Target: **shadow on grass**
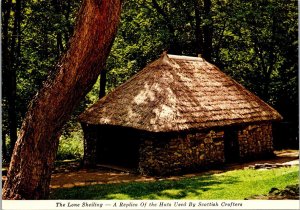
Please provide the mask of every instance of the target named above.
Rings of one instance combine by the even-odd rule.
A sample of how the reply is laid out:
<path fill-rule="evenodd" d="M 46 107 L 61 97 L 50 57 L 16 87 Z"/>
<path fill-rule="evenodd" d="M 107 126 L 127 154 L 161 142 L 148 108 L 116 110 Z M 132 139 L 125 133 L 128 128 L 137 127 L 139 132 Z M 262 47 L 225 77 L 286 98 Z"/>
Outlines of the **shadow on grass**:
<path fill-rule="evenodd" d="M 225 184 L 230 185 L 238 182 L 237 177 L 227 177 L 224 179 L 220 177 L 216 177 L 212 175 L 206 175 L 201 177 L 193 178 L 188 178 L 179 180 L 171 181 L 141 182 L 126 183 L 114 184 L 105 184 L 71 188 L 69 189 L 56 189 L 51 192 L 50 199 L 118 199 L 183 199 L 191 195 L 196 198 L 200 196 L 203 192 L 211 190 L 221 190 L 224 188 L 218 187 L 216 189 L 215 185 Z"/>

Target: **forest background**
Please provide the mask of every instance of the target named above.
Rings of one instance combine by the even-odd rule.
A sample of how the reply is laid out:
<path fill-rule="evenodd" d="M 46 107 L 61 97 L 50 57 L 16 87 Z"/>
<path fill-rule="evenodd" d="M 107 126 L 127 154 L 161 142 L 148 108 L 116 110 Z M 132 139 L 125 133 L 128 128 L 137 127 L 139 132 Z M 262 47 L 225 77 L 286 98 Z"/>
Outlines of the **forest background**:
<path fill-rule="evenodd" d="M 285 147 L 298 147 L 298 2 L 294 0 L 185 0 L 124 0 L 119 30 L 106 65 L 93 89 L 85 98 L 74 112 L 71 119 L 65 126 L 61 137 L 57 159 L 80 159 L 83 154 L 83 134 L 76 117 L 89 106 L 121 84 L 156 58 L 165 50 L 172 54 L 195 56 L 199 55 L 215 65 L 278 110 L 284 118 L 283 122 L 274 125 L 274 146 L 278 149 Z M 9 162 L 12 149 L 17 138 L 17 134 L 31 99 L 41 87 L 46 78 L 53 70 L 61 54 L 68 50 L 68 40 L 72 36 L 77 12 L 81 2 L 80 0 L 2 0 L 2 6 L 2 129 L 2 159 L 4 163 Z"/>

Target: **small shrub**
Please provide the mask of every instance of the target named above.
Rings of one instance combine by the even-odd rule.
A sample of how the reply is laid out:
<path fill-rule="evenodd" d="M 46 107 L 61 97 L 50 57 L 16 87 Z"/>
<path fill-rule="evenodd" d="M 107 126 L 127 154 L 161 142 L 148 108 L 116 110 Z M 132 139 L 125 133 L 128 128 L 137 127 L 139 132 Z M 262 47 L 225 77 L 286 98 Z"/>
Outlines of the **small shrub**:
<path fill-rule="evenodd" d="M 66 134 L 62 135 L 59 141 L 59 146 L 57 154 L 57 160 L 76 159 L 81 159 L 83 156 L 83 131 L 80 129 L 77 130 L 72 132 L 71 132 L 68 134 Z"/>

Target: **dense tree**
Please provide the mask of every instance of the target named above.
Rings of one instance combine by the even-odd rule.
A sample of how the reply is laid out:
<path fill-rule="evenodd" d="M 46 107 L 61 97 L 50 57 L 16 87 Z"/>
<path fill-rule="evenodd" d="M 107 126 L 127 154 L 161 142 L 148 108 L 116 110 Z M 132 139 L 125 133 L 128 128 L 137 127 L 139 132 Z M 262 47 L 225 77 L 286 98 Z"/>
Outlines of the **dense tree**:
<path fill-rule="evenodd" d="M 121 83 L 151 60 L 160 54 L 163 49 L 171 53 L 190 55 L 202 54 L 204 58 L 215 64 L 238 81 L 276 108 L 283 116 L 285 122 L 289 122 L 289 126 L 294 128 L 290 131 L 285 130 L 286 135 L 291 135 L 295 142 L 298 135 L 297 127 L 298 123 L 298 84 L 297 80 L 298 70 L 298 45 L 297 36 L 298 32 L 297 23 L 297 2 L 293 1 L 277 0 L 242 1 L 236 0 L 223 1 L 215 0 L 210 1 L 198 0 L 179 1 L 149 0 L 139 1 L 127 0 L 126 9 L 122 17 L 122 24 L 110 57 L 108 61 L 108 90 Z"/>
<path fill-rule="evenodd" d="M 69 118 L 74 108 L 90 89 L 95 82 L 100 72 L 104 66 L 115 36 L 121 8 L 121 2 L 118 0 L 109 1 L 85 0 L 80 11 L 76 29 L 73 37 L 70 43 L 70 48 L 61 59 L 53 73 L 33 100 L 24 120 L 14 151 L 8 173 L 8 176 L 3 189 L 3 199 L 42 199 L 48 197 L 51 172 L 55 158 L 61 129 L 64 124 Z"/>
<path fill-rule="evenodd" d="M 293 104 L 297 106 L 297 91 L 290 90 L 297 87 L 296 79 L 298 66 L 297 57 L 298 52 L 297 43 L 297 7 L 296 3 L 292 1 L 273 0 L 267 1 L 252 1 L 248 2 L 232 1 L 227 5 L 222 5 L 223 16 L 229 17 L 224 24 L 226 27 L 219 49 L 218 62 L 235 78 L 243 82 L 246 86 L 268 102 L 274 105 L 279 109 L 286 119 L 289 118 L 286 112 L 288 109 L 282 109 L 278 104 L 279 96 L 284 86 L 283 83 L 289 84 L 291 98 L 287 101 L 293 101 Z M 282 81 L 284 74 L 289 74 L 288 80 Z"/>
<path fill-rule="evenodd" d="M 120 27 L 105 67 L 93 88 L 75 110 L 63 131 L 64 139 L 70 133 L 79 133 L 80 128 L 76 122 L 76 116 L 80 113 L 90 104 L 125 81 L 166 50 L 170 53 L 196 56 L 200 54 L 206 59 L 215 64 L 232 77 L 272 105 L 282 114 L 287 125 L 292 139 L 297 139 L 298 131 L 298 21 L 297 1 L 287 0 L 258 0 L 254 1 L 222 0 L 125 0 Z M 2 102 L 3 110 L 3 131 L 2 136 L 8 140 L 15 138 L 9 134 L 16 134 L 16 129 L 10 129 L 14 123 L 9 119 L 16 113 L 16 123 L 19 129 L 26 112 L 30 99 L 41 86 L 47 75 L 56 71 L 55 64 L 60 56 L 69 48 L 68 40 L 73 32 L 74 19 L 80 1 L 76 0 L 15 1 L 5 0 L 2 4 L 2 18 L 3 98 Z M 15 73 L 16 85 L 16 94 L 14 100 L 8 100 L 8 85 L 11 69 Z M 17 8 L 17 2 L 21 2 L 21 17 L 14 28 Z M 10 111 L 9 101 L 15 101 L 15 111 Z M 17 36 L 12 36 L 14 29 Z M 8 149 L 13 148 L 13 144 Z"/>
<path fill-rule="evenodd" d="M 16 104 L 16 69 L 19 65 L 20 49 L 21 30 L 20 26 L 21 20 L 21 0 L 16 0 L 14 4 L 13 5 L 11 0 L 3 2 L 3 18 L 4 22 L 2 26 L 3 32 L 3 54 L 3 58 L 6 62 L 3 63 L 3 72 L 5 79 L 3 82 L 3 94 L 6 101 L 4 104 L 7 109 L 7 121 L 9 133 L 10 141 L 9 154 L 11 154 L 15 143 L 17 139 L 17 127 Z M 13 30 L 9 31 L 9 26 L 10 18 L 12 23 L 12 29 Z M 4 143 L 6 138 L 4 134 Z"/>
<path fill-rule="evenodd" d="M 10 0 L 6 1 L 2 1 L 2 16 L 3 20 L 2 25 L 2 68 L 3 72 L 2 87 L 3 87 L 2 104 L 3 111 L 2 120 L 3 124 L 2 129 L 8 135 L 3 135 L 3 141 L 7 143 L 11 155 L 17 135 L 17 127 L 20 128 L 22 120 L 27 109 L 30 99 L 41 86 L 47 75 L 57 61 L 59 56 L 56 49 L 56 34 L 62 32 L 64 39 L 61 41 L 65 50 L 67 41 L 73 30 L 74 16 L 80 2 L 75 0 L 65 1 L 13 1 Z M 58 4 L 61 9 L 59 14 L 55 11 Z M 3 146 L 7 145 L 4 142 Z"/>
<path fill-rule="evenodd" d="M 4 122 L 5 122 L 2 127 L 2 157 L 4 161 L 4 163 L 7 159 L 6 135 L 8 131 L 8 125 L 7 108 L 8 106 L 7 101 L 8 81 L 10 68 L 9 49 L 9 35 L 8 37 L 9 31 L 9 21 L 11 17 L 11 10 L 12 2 L 11 0 L 9 1 L 2 1 L 2 54 L 2 60 L 6 61 L 2 63 L 2 75 L 4 79 L 2 79 L 2 92 L 3 94 L 2 107 L 5 108 L 3 113 L 4 113 L 2 117 Z"/>

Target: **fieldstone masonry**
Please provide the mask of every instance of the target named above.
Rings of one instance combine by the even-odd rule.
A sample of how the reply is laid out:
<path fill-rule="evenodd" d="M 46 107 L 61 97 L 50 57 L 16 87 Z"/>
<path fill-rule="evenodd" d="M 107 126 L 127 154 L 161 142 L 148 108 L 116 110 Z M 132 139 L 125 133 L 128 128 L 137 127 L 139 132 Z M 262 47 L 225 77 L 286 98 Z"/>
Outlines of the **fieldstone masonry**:
<path fill-rule="evenodd" d="M 139 153 L 137 170 L 142 174 L 153 175 L 162 175 L 177 174 L 186 171 L 200 170 L 208 166 L 221 164 L 225 162 L 225 148 L 224 143 L 226 134 L 220 127 L 219 130 L 208 130 L 195 133 L 167 134 L 145 134 L 137 138 L 139 143 Z M 272 127 L 271 123 L 258 123 L 258 124 L 239 126 L 230 128 L 237 130 L 238 158 L 240 161 L 258 158 L 273 154 L 272 137 Z M 84 165 L 90 167 L 95 166 L 97 162 L 97 141 L 99 141 L 96 127 L 82 124 L 85 136 L 84 147 Z M 123 141 L 122 137 L 110 140 L 115 142 L 110 149 L 112 153 L 116 149 L 115 146 L 119 145 L 117 141 Z"/>
<path fill-rule="evenodd" d="M 155 174 L 164 175 L 180 173 L 185 170 L 199 170 L 206 166 L 216 165 L 225 162 L 224 149 L 224 131 L 217 131 L 211 130 L 207 132 L 182 135 L 178 135 L 177 137 L 167 138 L 148 137 L 142 141 L 140 148 L 139 172 L 143 174 Z M 272 127 L 271 123 L 265 123 L 261 124 L 249 125 L 241 127 L 235 127 L 238 131 L 238 141 L 240 160 L 253 159 L 273 154 L 272 137 Z"/>
<path fill-rule="evenodd" d="M 264 124 L 249 125 L 238 131 L 239 148 L 240 152 L 240 156 L 241 160 L 249 159 L 253 159 L 268 155 L 273 154 L 272 128 L 272 127 L 271 123 L 262 123 Z"/>
<path fill-rule="evenodd" d="M 208 131 L 210 132 L 181 135 L 167 139 L 148 138 L 144 140 L 140 148 L 140 154 L 139 171 L 143 174 L 151 174 L 160 175 L 175 174 L 185 170 L 198 170 L 205 166 L 224 162 L 224 143 L 222 139 L 224 134 L 224 131 L 215 132 L 217 131 Z"/>

